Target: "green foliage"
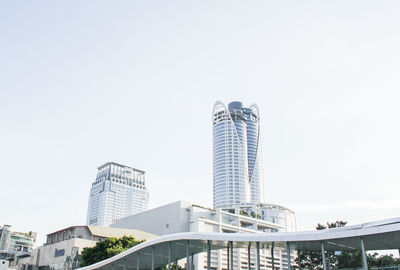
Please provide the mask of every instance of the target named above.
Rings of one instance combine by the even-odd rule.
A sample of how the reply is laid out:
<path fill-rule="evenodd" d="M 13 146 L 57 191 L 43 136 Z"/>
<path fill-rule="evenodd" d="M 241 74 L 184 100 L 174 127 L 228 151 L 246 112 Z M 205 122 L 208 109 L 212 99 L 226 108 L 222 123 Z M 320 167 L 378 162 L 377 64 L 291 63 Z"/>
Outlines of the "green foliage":
<path fill-rule="evenodd" d="M 242 210 L 240 210 L 240 215 L 248 216 L 250 215 L 246 212 Z"/>
<path fill-rule="evenodd" d="M 111 237 L 104 240 L 96 243 L 96 246 L 89 248 L 84 248 L 82 252 L 82 261 L 81 266 L 87 266 L 103 260 L 109 258 L 118 254 L 132 247 L 145 241 L 145 240 L 140 241 L 136 240 L 133 236 L 124 236 L 120 238 Z"/>
<path fill-rule="evenodd" d="M 171 266 L 170 269 L 172 270 L 176 270 L 176 262 L 172 263 L 171 262 Z M 166 264 L 166 266 L 156 269 L 157 270 L 168 270 L 168 266 Z M 184 270 L 187 268 L 182 268 L 178 263 L 178 270 Z"/>

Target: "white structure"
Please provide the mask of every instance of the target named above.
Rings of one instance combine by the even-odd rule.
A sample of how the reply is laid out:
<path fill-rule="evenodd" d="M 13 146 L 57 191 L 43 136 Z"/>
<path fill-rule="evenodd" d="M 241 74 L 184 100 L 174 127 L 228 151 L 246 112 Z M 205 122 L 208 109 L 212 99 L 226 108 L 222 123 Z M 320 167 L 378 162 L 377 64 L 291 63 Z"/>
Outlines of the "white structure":
<path fill-rule="evenodd" d="M 39 269 L 44 270 L 72 270 L 80 267 L 82 250 L 86 247 L 92 247 L 96 245 L 96 243 L 110 237 L 134 236 L 138 240 L 150 240 L 155 238 L 155 235 L 137 230 L 133 230 L 104 227 L 81 226 L 73 226 L 48 234 L 46 244 L 37 248 L 32 251 L 30 257 L 17 258 L 18 269 L 21 270 Z"/>
<path fill-rule="evenodd" d="M 183 258 L 189 261 L 194 254 L 206 252 L 207 266 L 203 268 L 209 270 L 216 268 L 211 265 L 214 250 L 226 249 L 230 251 L 228 258 L 232 262 L 236 256 L 231 256 L 237 248 L 248 247 L 247 257 L 255 257 L 256 264 L 242 264 L 238 267 L 231 263 L 226 266 L 228 270 L 240 269 L 257 270 L 261 269 L 262 265 L 260 248 L 263 246 L 270 250 L 272 255 L 277 248 L 284 248 L 289 251 L 293 249 L 315 251 L 322 251 L 322 261 L 325 262 L 325 251 L 361 250 L 363 269 L 368 270 L 366 250 L 379 250 L 398 249 L 400 241 L 400 217 L 386 220 L 330 229 L 304 232 L 280 233 L 241 233 L 237 234 L 229 233 L 206 233 L 192 232 L 166 235 L 140 244 L 118 255 L 87 267 L 82 268 L 82 270 L 105 270 L 126 269 L 148 269 L 153 270 Z M 270 262 L 274 269 L 283 269 L 272 256 Z M 323 270 L 329 269 L 327 263 L 323 263 Z M 198 270 L 189 264 L 187 270 Z M 288 270 L 293 267 L 289 263 Z M 255 254 L 253 249 L 255 246 Z"/>
<path fill-rule="evenodd" d="M 274 217 L 275 222 L 266 221 L 252 217 L 242 210 L 240 215 L 240 207 L 231 213 L 220 208 L 215 210 L 203 207 L 182 201 L 179 201 L 169 204 L 121 219 L 110 227 L 114 227 L 143 230 L 156 235 L 166 235 L 185 232 L 239 233 L 283 232 L 290 232 L 296 230 L 294 218 L 294 213 L 288 209 L 274 205 L 264 205 L 264 213 L 270 217 Z M 221 270 L 227 269 L 227 249 L 220 249 L 211 252 L 211 268 Z M 287 269 L 288 265 L 286 249 L 277 248 L 274 255 L 276 264 L 281 266 L 281 269 Z M 261 269 L 271 269 L 271 259 L 272 255 L 269 249 L 260 248 L 260 261 Z M 235 249 L 233 264 L 235 266 L 248 264 L 247 249 Z M 201 253 L 193 256 L 193 264 L 196 269 L 204 269 L 207 265 L 206 253 Z M 252 264 L 256 263 L 254 254 L 250 260 Z M 282 218 L 287 218 L 291 220 L 286 222 Z M 255 246 L 253 246 L 252 251 L 255 255 Z M 291 225 L 286 227 L 284 224 Z"/>
<path fill-rule="evenodd" d="M 36 232 L 31 231 L 27 232 L 16 232 L 11 230 L 11 225 L 0 226 L 0 253 L 10 251 L 17 252 L 30 252 L 35 244 L 37 235 Z"/>
<path fill-rule="evenodd" d="M 9 261 L 8 260 L 0 259 L 0 270 L 8 270 L 9 265 Z"/>
<path fill-rule="evenodd" d="M 213 200 L 214 208 L 225 207 L 229 207 L 246 203 L 251 203 L 256 204 L 264 202 L 264 192 L 262 168 L 262 160 L 260 136 L 260 116 L 257 106 L 254 104 L 247 108 L 243 107 L 242 102 L 230 102 L 227 109 L 221 102 L 215 102 L 212 121 L 213 125 Z"/>
<path fill-rule="evenodd" d="M 115 222 L 119 219 L 134 214 L 139 213 L 147 209 L 149 200 L 149 193 L 145 184 L 145 172 L 126 166 L 112 162 L 108 162 L 98 168 L 96 179 L 92 184 L 89 200 L 86 225 L 106 227 Z"/>

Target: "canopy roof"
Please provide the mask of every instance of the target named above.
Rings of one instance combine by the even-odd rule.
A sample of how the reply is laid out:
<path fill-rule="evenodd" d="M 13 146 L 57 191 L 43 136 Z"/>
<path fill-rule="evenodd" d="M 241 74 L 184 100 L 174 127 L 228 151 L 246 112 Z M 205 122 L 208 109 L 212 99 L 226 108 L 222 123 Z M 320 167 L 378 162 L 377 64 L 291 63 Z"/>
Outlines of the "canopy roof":
<path fill-rule="evenodd" d="M 366 223 L 358 225 L 315 231 L 311 231 L 288 233 L 209 233 L 193 232 L 165 235 L 140 244 L 124 252 L 113 257 L 89 266 L 82 268 L 82 270 L 103 269 L 115 270 L 123 265 L 127 265 L 127 267 L 136 268 L 139 259 L 139 269 L 147 268 L 151 269 L 152 254 L 154 254 L 154 269 L 168 264 L 168 253 L 170 249 L 170 260 L 175 261 L 187 257 L 187 246 L 189 245 L 190 254 L 196 254 L 202 252 L 206 252 L 208 248 L 208 241 L 211 245 L 211 249 L 219 249 L 227 247 L 228 242 L 232 242 L 234 248 L 247 248 L 250 244 L 254 249 L 258 241 L 261 248 L 269 248 L 273 242 L 276 247 L 285 247 L 288 242 L 294 249 L 303 250 L 310 250 L 321 251 L 321 242 L 323 242 L 326 250 L 336 251 L 343 250 L 361 250 L 361 239 L 364 240 L 365 250 L 375 250 L 400 249 L 400 217 L 374 222 Z"/>

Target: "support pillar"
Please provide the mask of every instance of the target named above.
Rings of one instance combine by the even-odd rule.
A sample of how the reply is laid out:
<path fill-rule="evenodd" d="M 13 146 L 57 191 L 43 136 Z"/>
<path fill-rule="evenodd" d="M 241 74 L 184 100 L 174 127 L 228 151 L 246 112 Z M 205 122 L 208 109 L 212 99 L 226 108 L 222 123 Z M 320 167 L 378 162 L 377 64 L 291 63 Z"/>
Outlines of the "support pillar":
<path fill-rule="evenodd" d="M 175 270 L 179 270 L 178 260 L 176 260 L 176 261 L 175 264 L 176 262 Z"/>
<path fill-rule="evenodd" d="M 227 270 L 231 270 L 230 265 L 230 245 L 228 241 L 227 250 L 227 259 L 226 257 L 227 261 Z"/>
<path fill-rule="evenodd" d="M 257 270 L 260 270 L 260 243 L 258 242 L 256 243 L 257 251 L 257 256 L 256 254 L 257 258 Z"/>
<path fill-rule="evenodd" d="M 325 270 L 327 270 L 326 261 L 325 250 L 324 246 L 324 242 L 321 241 L 321 252 L 322 256 L 323 268 Z"/>
<path fill-rule="evenodd" d="M 211 266 L 211 242 L 209 239 L 207 242 L 207 270 L 210 270 Z"/>
<path fill-rule="evenodd" d="M 276 269 L 275 268 L 274 255 L 274 242 L 272 242 L 271 247 L 271 252 L 272 266 L 272 270 Z"/>
<path fill-rule="evenodd" d="M 137 255 L 136 266 L 136 270 L 139 270 L 140 268 L 140 261 L 139 252 Z"/>
<path fill-rule="evenodd" d="M 230 250 L 230 261 L 231 269 L 234 270 L 233 255 L 233 242 L 231 241 L 229 242 Z"/>
<path fill-rule="evenodd" d="M 168 270 L 171 270 L 171 242 L 168 242 Z"/>
<path fill-rule="evenodd" d="M 328 270 L 332 270 L 331 269 L 330 254 L 328 250 L 327 255 L 327 264 Z"/>
<path fill-rule="evenodd" d="M 195 269 L 194 264 L 194 255 L 192 252 L 191 257 L 191 261 L 190 262 L 191 266 L 190 264 L 190 269 L 194 269 L 193 270 Z"/>
<path fill-rule="evenodd" d="M 123 269 L 124 270 L 126 270 L 127 269 L 126 260 L 124 260 Z"/>
<path fill-rule="evenodd" d="M 249 243 L 248 246 L 248 270 L 251 270 L 251 243 Z"/>
<path fill-rule="evenodd" d="M 189 253 L 189 245 L 190 241 L 188 239 L 187 241 L 186 256 L 186 266 L 187 270 L 191 270 L 190 264 L 189 260 L 190 262 Z"/>
<path fill-rule="evenodd" d="M 286 244 L 287 247 L 286 248 L 288 260 L 288 270 L 292 270 L 291 261 L 291 255 L 290 244 L 288 241 Z"/>
<path fill-rule="evenodd" d="M 151 263 L 151 270 L 154 270 L 154 246 L 152 246 L 152 250 Z"/>
<path fill-rule="evenodd" d="M 360 239 L 361 248 L 362 262 L 363 268 L 364 270 L 368 270 L 368 266 L 367 261 L 366 252 L 363 239 Z"/>

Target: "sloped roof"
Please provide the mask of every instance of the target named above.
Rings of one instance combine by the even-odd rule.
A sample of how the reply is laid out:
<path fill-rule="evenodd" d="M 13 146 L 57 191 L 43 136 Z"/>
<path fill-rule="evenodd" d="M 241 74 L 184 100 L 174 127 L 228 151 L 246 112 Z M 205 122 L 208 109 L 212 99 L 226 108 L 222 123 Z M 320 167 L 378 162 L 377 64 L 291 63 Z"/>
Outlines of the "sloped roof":
<path fill-rule="evenodd" d="M 92 235 L 97 236 L 108 238 L 109 237 L 117 237 L 130 236 L 134 236 L 136 240 L 148 240 L 153 239 L 157 237 L 156 235 L 139 230 L 128 229 L 109 227 L 108 227 L 87 226 Z"/>

